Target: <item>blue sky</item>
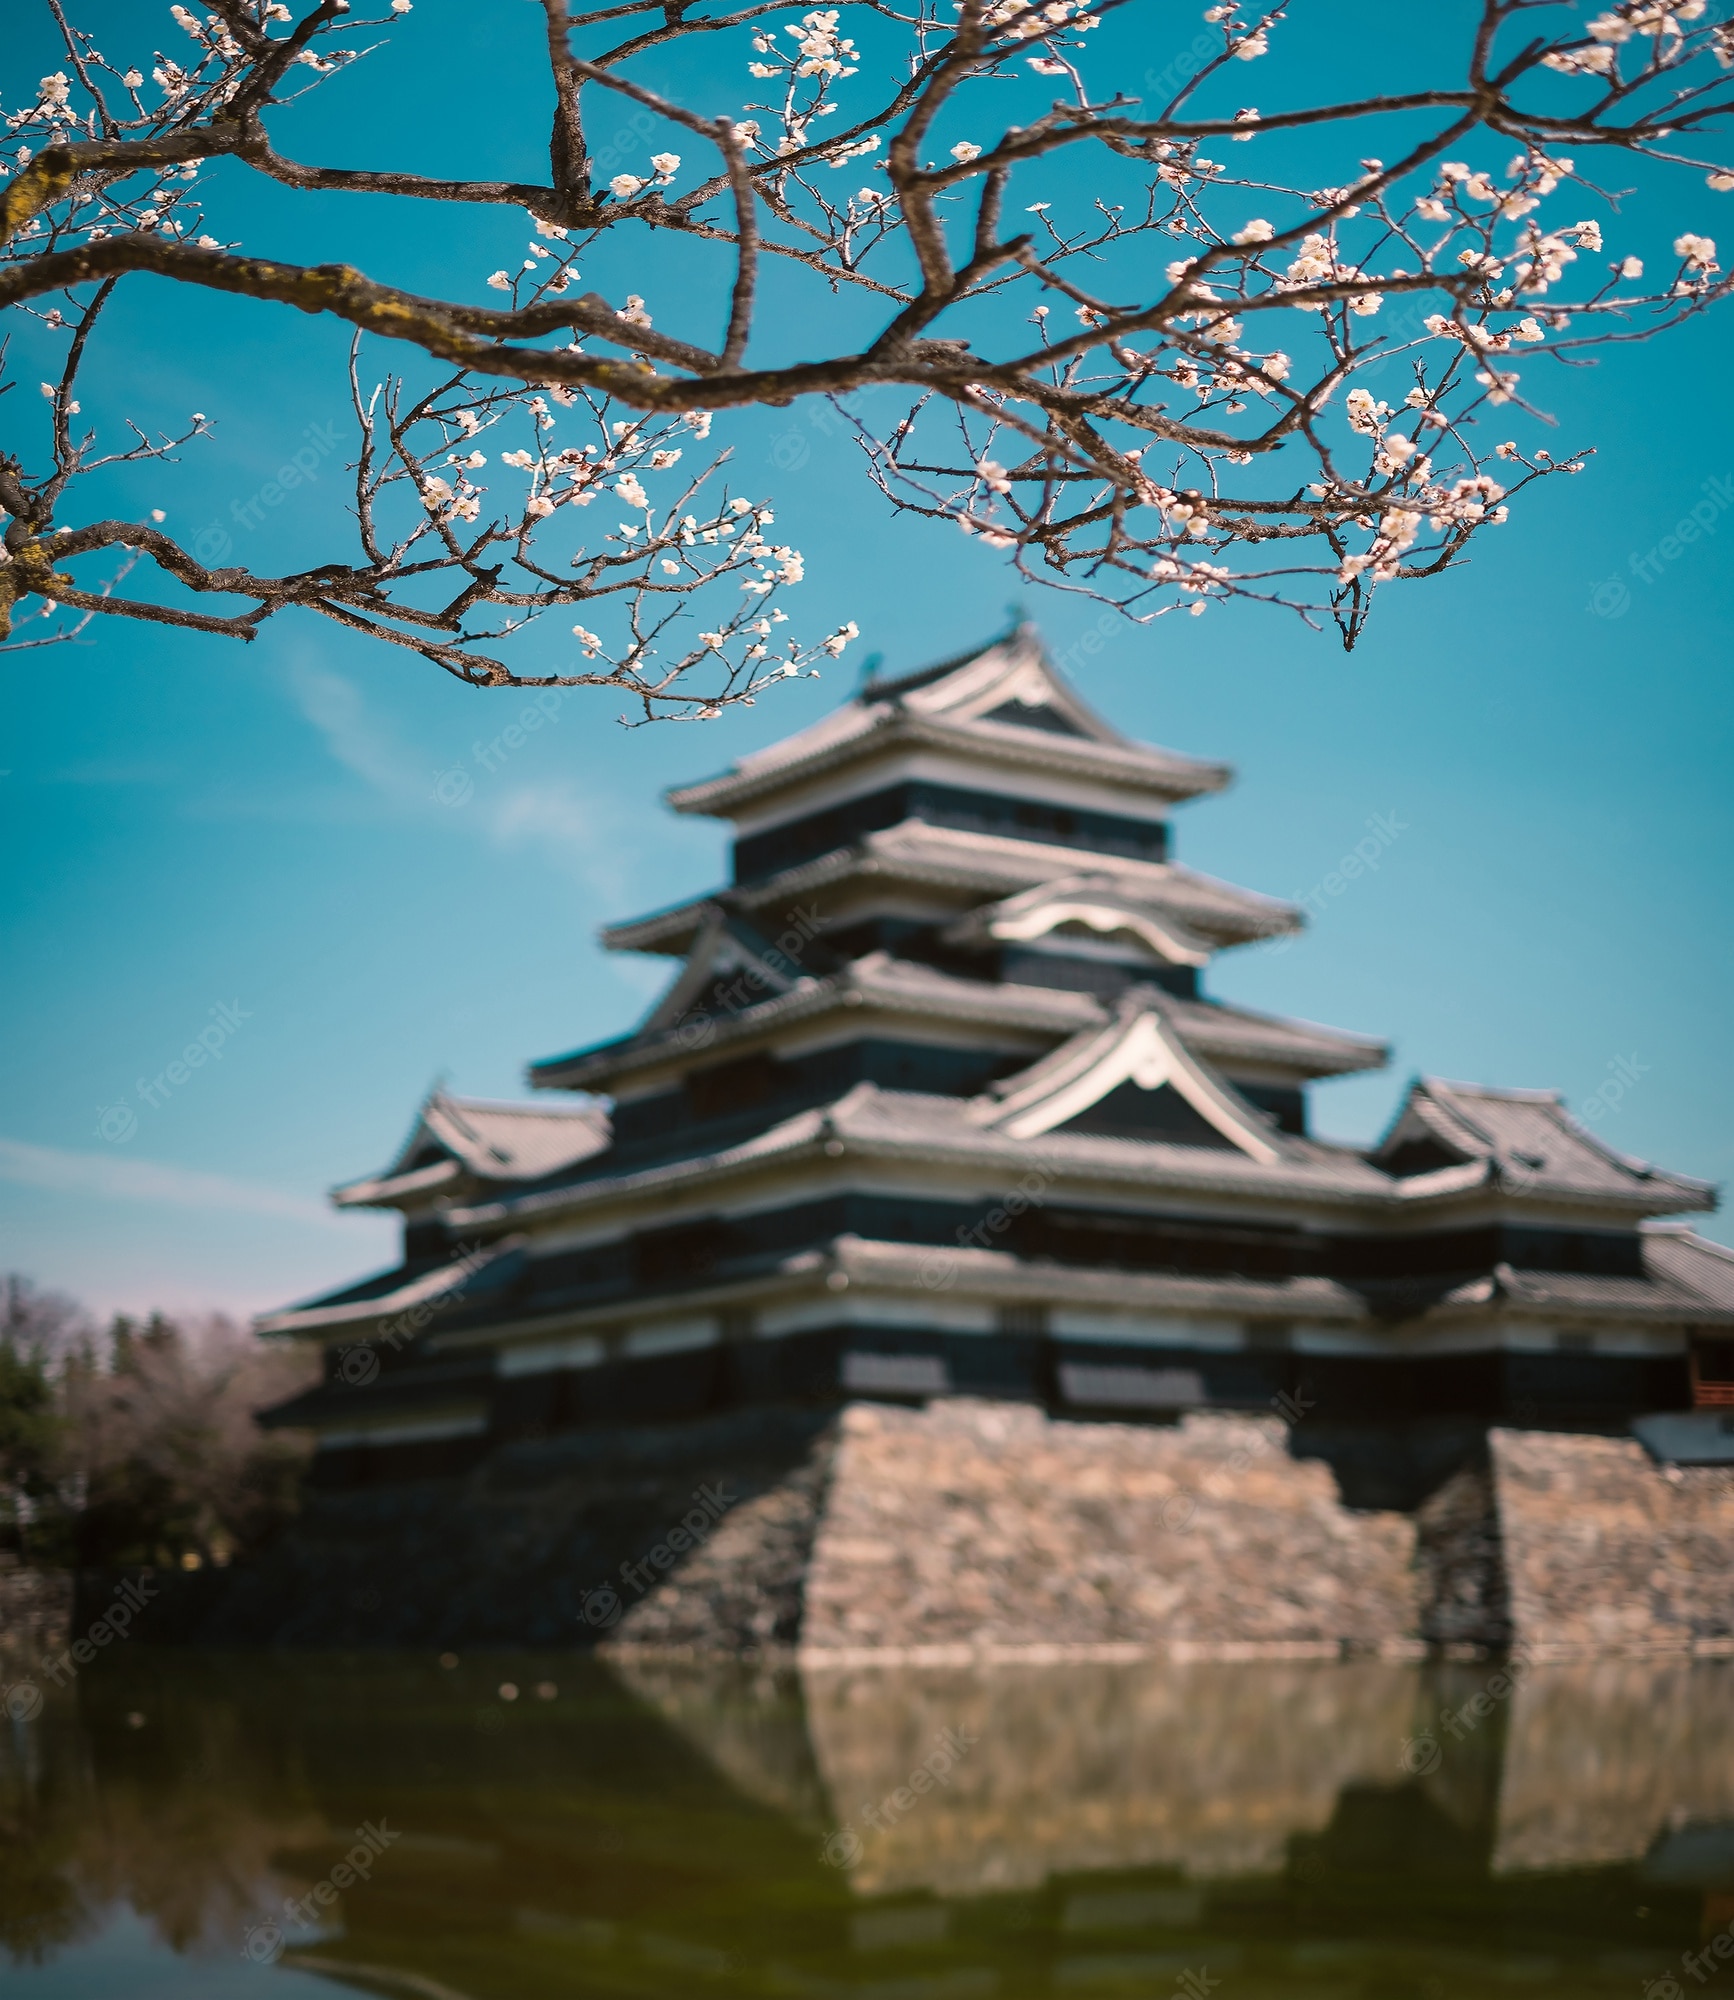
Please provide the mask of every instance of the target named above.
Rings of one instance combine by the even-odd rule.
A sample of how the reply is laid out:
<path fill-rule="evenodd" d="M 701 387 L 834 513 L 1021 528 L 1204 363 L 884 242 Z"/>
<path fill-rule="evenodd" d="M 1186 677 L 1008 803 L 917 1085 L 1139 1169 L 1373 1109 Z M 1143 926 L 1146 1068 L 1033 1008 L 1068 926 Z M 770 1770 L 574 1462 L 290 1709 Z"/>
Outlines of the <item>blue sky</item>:
<path fill-rule="evenodd" d="M 465 1093 L 518 1095 L 524 1062 L 624 1030 L 666 976 L 666 966 L 602 954 L 595 928 L 721 880 L 727 829 L 670 816 L 657 794 L 812 719 L 854 686 L 860 656 L 711 725 L 622 731 L 611 695 L 578 693 L 491 772 L 476 754 L 523 706 L 311 621 L 273 624 L 253 647 L 108 623 L 79 646 L 15 656 L 4 679 L 6 1032 L 0 1065 L 0 1263 L 108 1307 L 270 1307 L 387 1261 L 394 1226 L 326 1211 L 323 1189 L 385 1162 L 436 1075 Z M 849 617 L 896 670 L 990 637 L 1019 595 L 1091 700 L 1130 733 L 1237 765 L 1235 789 L 1178 815 L 1177 850 L 1188 862 L 1276 894 L 1307 897 L 1380 814 L 1399 826 L 1376 873 L 1327 896 L 1304 943 L 1228 955 L 1211 975 L 1220 996 L 1389 1037 L 1393 1069 L 1316 1092 L 1316 1123 L 1332 1135 L 1371 1137 L 1412 1072 L 1561 1089 L 1580 1103 L 1624 1060 L 1642 1073 L 1601 1131 L 1618 1148 L 1718 1181 L 1734 1174 L 1734 1075 L 1727 1053 L 1731 805 L 1729 658 L 1734 606 L 1734 409 L 1726 318 L 1534 383 L 1567 445 L 1594 444 L 1589 470 L 1538 489 L 1455 576 L 1389 591 L 1355 656 L 1280 613 L 1238 608 L 1112 632 L 1094 655 L 1070 651 L 1097 615 L 1073 599 L 1022 590 L 989 552 L 933 526 L 889 518 L 817 411 L 764 412 L 729 428 L 742 485 L 777 500 L 778 530 L 806 551 L 809 577 L 788 608 L 814 635 Z M 88 409 L 212 413 L 217 434 L 174 467 L 127 476 L 116 504 L 164 507 L 183 534 L 226 520 L 309 435 L 345 420 L 341 333 L 283 310 L 181 298 L 135 280 L 98 352 Z M 540 15 L 421 0 L 378 77 L 392 105 L 380 141 L 357 140 L 351 78 L 298 114 L 291 136 L 305 157 L 533 173 L 540 115 L 464 114 L 462 95 Z M 246 246 L 311 259 L 341 254 L 406 283 L 464 291 L 515 249 L 520 215 L 409 216 L 365 200 L 333 210 L 269 189 L 245 210 Z M 320 559 L 346 435 L 315 485 L 270 514 L 271 566 Z M 213 1020 L 226 1022 L 219 1057 L 144 1103 L 138 1092 Z M 1633 569 L 1705 495 L 1725 495 L 1706 539 Z M 1325 31 L 1296 10 L 1297 94 L 1324 81 Z M 1189 40 L 1197 10 L 1149 5 L 1165 39 Z"/>

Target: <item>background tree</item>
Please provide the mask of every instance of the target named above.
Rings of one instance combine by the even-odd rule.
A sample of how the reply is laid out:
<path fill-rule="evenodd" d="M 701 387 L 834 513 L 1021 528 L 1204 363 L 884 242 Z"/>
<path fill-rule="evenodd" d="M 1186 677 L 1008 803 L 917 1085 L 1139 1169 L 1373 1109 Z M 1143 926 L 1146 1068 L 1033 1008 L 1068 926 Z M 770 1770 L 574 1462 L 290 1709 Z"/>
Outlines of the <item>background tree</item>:
<path fill-rule="evenodd" d="M 311 1363 L 308 1356 L 265 1345 L 221 1314 L 182 1324 L 154 1315 L 142 1324 L 121 1316 L 113 1322 L 106 1368 L 82 1357 L 67 1369 L 62 1384 L 65 1436 L 60 1455 L 63 1486 L 77 1501 L 71 1527 L 76 1561 L 85 1565 L 223 1563 L 261 1544 L 294 1512 L 307 1441 L 289 1434 L 259 1432 L 252 1413 L 306 1383 Z"/>
<path fill-rule="evenodd" d="M 1531 444 L 1535 364 L 1662 331 L 1727 295 L 1705 211 L 1734 181 L 1713 145 L 1734 99 L 1734 28 L 1700 0 L 1623 0 L 1588 19 L 1554 0 L 1487 0 L 1466 14 L 1461 71 L 1424 89 L 1279 108 L 1280 73 L 1260 84 L 1265 111 L 1235 101 L 1288 34 L 1334 34 L 1334 17 L 1209 6 L 1193 42 L 1159 69 L 1139 59 L 1197 17 L 1158 0 L 954 0 L 881 0 L 774 21 L 771 1 L 631 0 L 575 14 L 548 0 L 540 91 L 551 124 L 545 184 L 310 164 L 272 143 L 277 108 L 319 85 L 354 92 L 391 89 L 384 29 L 413 34 L 410 0 L 363 19 L 345 1 L 217 0 L 202 17 L 176 5 L 177 55 L 111 57 L 48 0 L 66 55 L 10 116 L 12 177 L 1 204 L 0 305 L 32 313 L 65 342 L 39 403 L 15 393 L 0 474 L 13 644 L 49 644 L 97 616 L 136 617 L 241 639 L 292 607 L 414 650 L 475 685 L 615 684 L 647 714 L 709 715 L 805 668 L 819 649 L 779 638 L 780 596 L 803 572 L 762 500 L 727 492 L 720 460 L 688 470 L 718 413 L 821 395 L 837 400 L 885 497 L 1000 548 L 1020 571 L 1152 616 L 1246 595 L 1334 619 L 1352 645 L 1378 585 L 1439 574 L 1532 483 L 1584 462 Z M 139 273 L 341 320 L 414 356 L 400 377 L 351 350 L 357 432 L 351 554 L 286 576 L 205 559 L 151 521 L 93 518 L 76 497 L 104 466 L 171 454 L 209 426 L 108 444 L 78 402 L 79 369 L 116 287 Z M 331 201 L 358 193 L 522 211 L 533 230 L 509 264 L 437 299 L 342 263 L 296 265 L 232 248 L 257 178 Z M 651 230 L 682 239 L 689 277 L 673 304 L 577 288 L 577 258 Z M 577 606 L 579 661 L 565 674 L 514 670 L 527 624 Z M 1630 212 L 1588 170 L 1599 158 L 1645 182 Z M 632 119 L 632 171 L 588 137 Z M 1657 224 L 1671 250 L 1650 272 L 1628 243 Z M 132 598 L 119 585 L 135 563 L 156 581 Z M 791 281 L 765 310 L 770 267 Z M 1249 143 L 1227 166 L 1208 147 Z"/>
<path fill-rule="evenodd" d="M 59 1293 L 38 1291 L 28 1280 L 13 1273 L 0 1282 L 0 1546 L 26 1559 L 32 1554 L 32 1529 L 42 1505 L 55 1499 L 55 1474 L 63 1430 L 51 1369 L 88 1330 L 88 1321 L 77 1303 Z"/>
<path fill-rule="evenodd" d="M 83 1309 L 16 1276 L 4 1280 L 5 1324 L 0 1329 L 0 1495 L 14 1494 L 13 1515 L 25 1522 L 21 1552 L 37 1563 L 90 1566 L 224 1562 L 263 1543 L 295 1510 L 308 1445 L 292 1434 L 259 1432 L 252 1413 L 304 1386 L 317 1370 L 316 1357 L 264 1343 L 221 1314 L 178 1323 L 157 1314 L 142 1322 L 118 1315 L 101 1343 Z"/>

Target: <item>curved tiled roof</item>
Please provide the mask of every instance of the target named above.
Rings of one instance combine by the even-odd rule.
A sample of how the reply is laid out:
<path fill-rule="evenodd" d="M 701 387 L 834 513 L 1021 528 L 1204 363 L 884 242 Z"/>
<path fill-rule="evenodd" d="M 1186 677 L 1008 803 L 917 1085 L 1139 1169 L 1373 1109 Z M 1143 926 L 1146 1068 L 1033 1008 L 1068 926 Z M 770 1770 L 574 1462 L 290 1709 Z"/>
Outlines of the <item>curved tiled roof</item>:
<path fill-rule="evenodd" d="M 1217 946 L 1291 934 L 1303 928 L 1304 918 L 1297 906 L 1221 880 L 1176 862 L 1146 862 L 1033 840 L 940 827 L 913 818 L 748 885 L 732 886 L 602 930 L 601 937 L 608 949 L 677 954 L 688 948 L 710 909 L 719 904 L 747 911 L 785 905 L 797 897 L 862 878 L 943 890 L 979 901 L 994 901 L 1077 874 L 1086 862 L 1091 874 L 1111 881 L 1126 898 L 1170 914 Z"/>
<path fill-rule="evenodd" d="M 1672 1174 L 1610 1148 L 1569 1113 L 1559 1092 L 1505 1089 L 1423 1077 L 1414 1082 L 1394 1122 L 1371 1157 L 1402 1174 L 1406 1151 L 1416 1146 L 1432 1146 L 1440 1173 L 1453 1171 L 1449 1163 L 1478 1164 L 1511 1192 L 1610 1197 L 1656 1195 L 1655 1213 L 1715 1207 L 1715 1189 L 1707 1182 Z M 1411 1178 L 1426 1180 L 1435 1176 L 1424 1172 Z"/>
<path fill-rule="evenodd" d="M 1685 1225 L 1662 1223 L 1645 1229 L 1643 1239 L 1646 1266 L 1718 1312 L 1734 1315 L 1734 1250 L 1697 1235 Z"/>
<path fill-rule="evenodd" d="M 905 747 L 965 752 L 972 760 L 1045 771 L 1148 792 L 1170 803 L 1224 787 L 1232 775 L 1229 767 L 1131 741 L 1091 710 L 1052 667 L 1033 626 L 1026 627 L 944 669 L 873 686 L 802 731 L 740 759 L 728 773 L 669 791 L 667 800 L 677 811 L 730 816 L 862 759 Z M 1001 718 L 1019 706 L 1061 718 L 1064 733 Z"/>
<path fill-rule="evenodd" d="M 517 1102 L 459 1098 L 436 1089 L 422 1105 L 409 1135 L 385 1173 L 342 1185 L 331 1192 L 339 1207 L 392 1206 L 407 1198 L 452 1187 L 469 1178 L 481 1183 L 538 1181 L 606 1148 L 610 1137 L 609 1113 L 599 1105 L 550 1102 Z"/>
<path fill-rule="evenodd" d="M 936 1020 L 1052 1035 L 1058 1040 L 1104 1024 L 1110 1012 L 1092 995 L 1067 989 L 970 980 L 878 951 L 823 979 L 810 979 L 732 1014 L 710 1017 L 704 1045 L 707 1055 L 779 1034 L 790 1024 L 844 1008 L 870 1005 Z M 1383 1044 L 1305 1022 L 1289 1021 L 1216 1002 L 1180 999 L 1157 992 L 1148 997 L 1187 1046 L 1211 1058 L 1288 1065 L 1311 1075 L 1343 1074 L 1382 1066 L 1388 1055 Z M 651 1031 L 531 1065 L 529 1075 L 536 1088 L 605 1088 L 631 1074 L 692 1052 L 686 1023 L 662 1021 Z"/>

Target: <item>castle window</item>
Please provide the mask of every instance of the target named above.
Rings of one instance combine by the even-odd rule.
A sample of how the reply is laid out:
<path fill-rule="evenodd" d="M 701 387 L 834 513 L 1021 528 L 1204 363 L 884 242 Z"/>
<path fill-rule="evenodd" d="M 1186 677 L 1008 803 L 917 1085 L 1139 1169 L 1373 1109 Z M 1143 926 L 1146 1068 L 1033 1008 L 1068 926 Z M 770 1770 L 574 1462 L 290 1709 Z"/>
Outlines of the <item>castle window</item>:
<path fill-rule="evenodd" d="M 691 1116 L 699 1121 L 722 1117 L 763 1104 L 775 1096 L 780 1079 L 780 1067 L 769 1054 L 759 1051 L 734 1060 L 688 1073 L 682 1082 Z"/>

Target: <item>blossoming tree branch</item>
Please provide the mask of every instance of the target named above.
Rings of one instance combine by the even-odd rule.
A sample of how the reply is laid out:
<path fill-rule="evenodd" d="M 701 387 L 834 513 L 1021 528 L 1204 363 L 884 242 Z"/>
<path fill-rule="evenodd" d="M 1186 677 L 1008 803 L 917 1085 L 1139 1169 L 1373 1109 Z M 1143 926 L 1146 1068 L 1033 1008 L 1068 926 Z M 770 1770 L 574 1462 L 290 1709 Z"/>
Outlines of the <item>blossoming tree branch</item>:
<path fill-rule="evenodd" d="M 617 685 L 649 715 L 709 716 L 846 645 L 854 627 L 803 643 L 777 601 L 803 574 L 763 497 L 729 492 L 727 451 L 701 445 L 735 411 L 831 398 L 886 499 L 1000 550 L 1020 572 L 1152 617 L 1239 596 L 1286 605 L 1356 641 L 1378 587 L 1440 573 L 1528 487 L 1586 459 L 1541 447 L 1540 363 L 1663 332 L 1727 296 L 1708 211 L 1734 184 L 1722 144 L 1734 94 L 1734 28 L 1700 0 L 1624 0 L 1598 13 L 1547 0 L 1465 0 L 1461 65 L 1429 87 L 1323 103 L 1288 100 L 1282 52 L 1335 32 L 1328 7 L 1183 9 L 1166 0 L 875 0 L 792 19 L 768 0 L 624 0 L 583 13 L 543 0 L 537 74 L 505 94 L 546 107 L 548 177 L 522 184 L 323 164 L 278 149 L 281 108 L 366 61 L 379 91 L 412 0 L 364 20 L 344 1 L 212 0 L 203 14 L 171 6 L 176 53 L 114 58 L 48 0 L 65 64 L 14 98 L 0 155 L 0 300 L 63 342 L 41 385 L 13 380 L 0 463 L 0 634 L 13 646 L 55 643 L 98 616 L 138 619 L 246 640 L 280 611 L 305 610 L 422 655 L 474 685 Z M 105 466 L 175 455 L 211 428 L 197 412 L 173 436 L 82 412 L 78 380 L 118 286 L 145 278 L 348 323 L 357 446 L 341 556 L 288 575 L 225 564 L 149 519 L 102 519 L 82 498 Z M 495 209 L 510 255 L 439 298 L 394 285 L 390 269 L 285 262 L 246 234 L 248 189 L 264 179 L 332 204 L 356 194 Z M 678 298 L 581 287 L 580 259 L 627 270 L 646 232 L 661 232 L 685 262 Z M 527 627 L 577 606 L 577 660 L 563 673 L 514 670 Z"/>

